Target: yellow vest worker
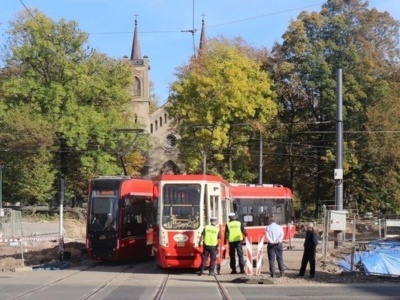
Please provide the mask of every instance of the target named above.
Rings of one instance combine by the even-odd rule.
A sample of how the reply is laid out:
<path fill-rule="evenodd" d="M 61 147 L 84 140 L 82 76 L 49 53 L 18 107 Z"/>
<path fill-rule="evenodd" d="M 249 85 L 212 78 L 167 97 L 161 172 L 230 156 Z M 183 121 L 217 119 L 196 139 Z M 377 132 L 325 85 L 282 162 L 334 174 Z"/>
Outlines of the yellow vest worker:
<path fill-rule="evenodd" d="M 204 244 L 203 245 L 202 262 L 199 274 L 200 277 L 205 270 L 208 257 L 210 257 L 209 275 L 215 276 L 215 266 L 217 255 L 217 251 L 220 238 L 220 234 L 219 227 L 216 225 L 217 221 L 217 217 L 210 217 L 210 225 L 206 225 L 203 230 L 200 242 L 200 244 L 203 240 Z"/>
<path fill-rule="evenodd" d="M 230 220 L 226 226 L 225 239 L 225 244 L 229 241 L 229 250 L 230 262 L 231 274 L 237 274 L 236 267 L 236 255 L 237 253 L 239 264 L 241 274 L 244 274 L 244 263 L 242 243 L 243 237 L 248 235 L 243 225 L 237 218 L 235 213 L 228 214 Z"/>

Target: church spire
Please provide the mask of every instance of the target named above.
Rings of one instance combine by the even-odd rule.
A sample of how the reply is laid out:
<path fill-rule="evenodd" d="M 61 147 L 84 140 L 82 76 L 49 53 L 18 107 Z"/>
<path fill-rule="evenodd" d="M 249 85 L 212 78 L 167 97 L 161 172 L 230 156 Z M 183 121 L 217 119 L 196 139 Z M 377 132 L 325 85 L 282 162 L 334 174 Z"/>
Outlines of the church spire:
<path fill-rule="evenodd" d="M 135 15 L 135 26 L 133 39 L 132 50 L 130 59 L 133 60 L 140 60 L 142 59 L 140 45 L 139 41 L 139 37 L 137 29 L 137 16 L 139 15 Z"/>
<path fill-rule="evenodd" d="M 199 55 L 204 52 L 206 51 L 206 39 L 205 28 L 204 15 L 203 13 L 202 25 L 200 38 L 199 47 Z"/>

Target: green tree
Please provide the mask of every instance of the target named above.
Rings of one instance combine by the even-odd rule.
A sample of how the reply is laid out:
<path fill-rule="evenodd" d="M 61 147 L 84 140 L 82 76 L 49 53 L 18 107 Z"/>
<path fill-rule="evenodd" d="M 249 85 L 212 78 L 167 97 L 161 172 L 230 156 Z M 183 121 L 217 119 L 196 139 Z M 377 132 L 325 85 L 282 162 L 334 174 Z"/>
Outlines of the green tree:
<path fill-rule="evenodd" d="M 133 76 L 131 66 L 128 60 L 114 60 L 87 47 L 87 34 L 80 31 L 76 22 L 62 20 L 55 22 L 36 10 L 30 13 L 22 12 L 12 23 L 5 58 L 6 63 L 1 76 L 0 87 L 2 98 L 3 115 L 21 111 L 28 125 L 29 116 L 41 139 L 52 142 L 43 144 L 39 151 L 26 155 L 21 162 L 25 167 L 15 165 L 14 171 L 27 171 L 26 167 L 36 163 L 38 171 L 48 174 L 48 178 L 34 178 L 26 174 L 14 178 L 9 192 L 17 197 L 27 197 L 25 192 L 40 181 L 47 181 L 43 184 L 56 186 L 54 177 L 66 178 L 68 194 L 82 199 L 88 179 L 95 176 L 120 174 L 122 169 L 116 158 L 117 140 L 116 128 L 132 128 L 133 115 L 128 88 L 132 81 Z M 3 145 L 12 143 L 17 133 L 23 131 L 16 128 L 17 124 L 7 122 L 8 131 L 2 130 L 3 137 L 2 141 Z M 29 201 L 41 202 L 50 200 L 48 186 L 42 190 L 42 195 L 31 195 Z M 10 161 L 17 162 L 19 154 L 15 150 L 9 154 Z M 118 144 L 128 143 L 128 139 L 121 139 Z M 28 149 L 37 149 L 37 144 Z M 23 110 L 24 106 L 30 109 Z"/>
<path fill-rule="evenodd" d="M 250 181 L 257 177 L 258 168 L 248 164 L 255 158 L 251 156 L 249 141 L 258 131 L 256 124 L 261 125 L 260 130 L 277 114 L 277 106 L 274 101 L 275 95 L 272 89 L 272 82 L 268 75 L 261 70 L 261 63 L 256 57 L 257 51 L 248 45 L 241 39 L 230 40 L 223 38 L 218 38 L 209 41 L 207 51 L 203 51 L 198 57 L 192 58 L 189 64 L 181 67 L 177 73 L 177 80 L 172 86 L 172 90 L 167 110 L 169 114 L 175 121 L 181 138 L 179 142 L 180 160 L 186 166 L 186 170 L 191 173 L 202 171 L 204 153 L 207 159 L 207 172 L 220 174 L 231 180 Z"/>
<path fill-rule="evenodd" d="M 378 180 L 382 171 L 390 166 L 368 151 L 369 135 L 361 133 L 371 125 L 368 116 L 368 110 L 377 105 L 390 95 L 391 66 L 398 65 L 398 23 L 387 13 L 381 13 L 374 9 L 368 9 L 368 3 L 360 0 L 328 0 L 322 7 L 320 12 L 302 12 L 296 20 L 291 22 L 283 37 L 283 43 L 275 45 L 273 50 L 274 58 L 269 61 L 267 68 L 274 76 L 279 101 L 281 105 L 280 118 L 282 122 L 282 139 L 286 141 L 286 146 L 277 150 L 290 154 L 290 161 L 275 156 L 274 161 L 281 161 L 281 172 L 290 173 L 291 184 L 303 201 L 303 208 L 313 202 L 317 211 L 322 200 L 334 199 L 334 188 L 333 171 L 335 167 L 336 85 L 336 74 L 338 67 L 344 71 L 344 103 L 343 111 L 345 132 L 355 132 L 345 134 L 345 158 L 344 162 L 345 176 L 345 200 L 348 207 L 355 207 L 367 199 L 377 199 L 377 195 L 382 195 L 383 189 L 375 184 L 371 194 L 371 183 Z M 384 166 L 379 172 L 375 168 L 377 164 Z"/>

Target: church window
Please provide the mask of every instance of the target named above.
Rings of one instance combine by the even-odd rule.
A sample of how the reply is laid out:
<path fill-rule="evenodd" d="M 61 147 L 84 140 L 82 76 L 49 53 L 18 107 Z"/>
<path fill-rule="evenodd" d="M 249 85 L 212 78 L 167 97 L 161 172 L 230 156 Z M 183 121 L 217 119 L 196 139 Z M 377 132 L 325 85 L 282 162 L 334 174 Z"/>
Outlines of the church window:
<path fill-rule="evenodd" d="M 141 82 L 140 80 L 136 75 L 134 79 L 133 91 L 133 95 L 139 97 L 141 96 Z"/>
<path fill-rule="evenodd" d="M 162 142 L 162 147 L 167 151 L 175 149 L 177 146 L 178 139 L 177 138 L 174 134 L 169 133 L 165 135 L 164 136 Z"/>

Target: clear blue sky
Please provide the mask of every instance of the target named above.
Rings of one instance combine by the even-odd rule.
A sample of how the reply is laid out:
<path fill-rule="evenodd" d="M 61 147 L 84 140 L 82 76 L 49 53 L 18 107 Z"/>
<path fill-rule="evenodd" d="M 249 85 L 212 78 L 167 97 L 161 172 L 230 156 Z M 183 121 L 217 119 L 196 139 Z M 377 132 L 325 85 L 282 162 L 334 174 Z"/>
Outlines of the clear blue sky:
<path fill-rule="evenodd" d="M 112 57 L 117 58 L 130 55 L 132 43 L 135 14 L 137 16 L 140 35 L 141 53 L 149 57 L 151 66 L 150 75 L 151 79 L 155 85 L 155 92 L 160 98 L 161 102 L 165 101 L 168 95 L 168 86 L 174 79 L 175 68 L 187 62 L 189 57 L 193 54 L 193 38 L 197 49 L 199 40 L 202 16 L 204 14 L 207 38 L 211 38 L 222 35 L 228 37 L 240 36 L 254 46 L 271 48 L 275 42 L 281 42 L 281 36 L 285 31 L 291 19 L 295 19 L 301 11 L 320 11 L 321 5 L 326 1 L 318 0 L 2 0 L 0 15 L 0 48 L 4 43 L 9 20 L 14 20 L 17 13 L 25 9 L 24 5 L 29 8 L 37 8 L 56 21 L 63 19 L 77 21 L 81 30 L 90 34 L 89 43 L 91 47 Z M 381 11 L 387 10 L 395 19 L 400 20 L 400 0 L 369 0 L 370 7 L 374 7 Z M 190 32 L 180 32 L 184 30 L 189 30 L 193 28 L 197 29 L 193 37 Z"/>

